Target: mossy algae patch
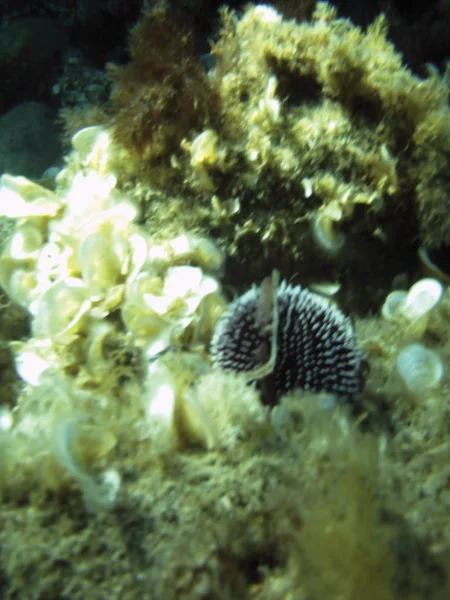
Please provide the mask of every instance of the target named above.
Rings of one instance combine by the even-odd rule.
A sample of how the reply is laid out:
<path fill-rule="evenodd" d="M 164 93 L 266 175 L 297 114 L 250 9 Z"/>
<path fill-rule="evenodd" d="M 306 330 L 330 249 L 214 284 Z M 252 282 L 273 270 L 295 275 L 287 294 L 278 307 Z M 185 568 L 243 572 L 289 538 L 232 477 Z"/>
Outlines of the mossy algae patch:
<path fill-rule="evenodd" d="M 160 145 L 151 124 L 135 149 L 106 126 L 84 129 L 73 138 L 73 149 L 51 192 L 23 178 L 5 176 L 0 194 L 0 208 L 17 222 L 0 258 L 0 280 L 9 297 L 27 312 L 32 329 L 10 344 L 22 383 L 17 399 L 9 397 L 0 411 L 1 575 L 5 598 L 51 598 L 277 599 L 300 598 L 437 599 L 449 596 L 448 464 L 450 317 L 448 290 L 443 288 L 427 312 L 411 311 L 411 291 L 401 294 L 409 310 L 388 321 L 379 315 L 356 319 L 355 332 L 371 367 L 354 413 L 325 396 L 295 390 L 270 411 L 244 376 L 212 371 L 208 348 L 217 321 L 227 304 L 222 294 L 223 261 L 244 265 L 234 274 L 248 285 L 275 266 L 296 274 L 322 274 L 324 264 L 336 276 L 345 271 L 354 290 L 360 286 L 383 301 L 387 279 L 406 270 L 402 255 L 384 270 L 398 249 L 392 245 L 401 230 L 407 247 L 419 229 L 427 236 L 418 205 L 417 143 L 439 155 L 438 168 L 444 170 L 446 144 L 438 117 L 447 115 L 445 82 L 434 75 L 423 81 L 408 73 L 385 36 L 382 18 L 364 33 L 320 2 L 311 22 L 285 21 L 271 6 L 250 7 L 241 16 L 224 11 L 222 35 L 214 48 L 217 64 L 201 81 L 219 98 L 215 119 L 202 110 Z M 442 372 L 435 383 L 417 394 L 400 376 L 396 359 L 413 343 L 425 346 L 441 360 Z M 357 263 L 372 281 L 369 289 L 348 255 L 363 240 L 373 252 L 359 253 Z M 367 267 L 371 256 L 380 264 L 381 279 Z M 175 89 L 184 76 L 170 80 Z M 402 328 L 404 315 L 413 327 Z M 403 276 L 406 288 L 415 282 Z"/>
<path fill-rule="evenodd" d="M 386 36 L 387 19 L 381 15 L 365 32 L 337 14 L 332 6 L 319 1 L 310 21 L 285 20 L 274 8 L 264 5 L 249 8 L 240 15 L 227 10 L 222 12 L 222 28 L 211 50 L 216 62 L 207 74 L 192 67 L 194 59 L 187 51 L 184 59 L 162 64 L 159 59 L 147 65 L 151 52 L 169 47 L 171 56 L 180 55 L 174 40 L 185 40 L 184 36 L 166 36 L 167 16 L 148 12 L 132 36 L 132 60 L 128 66 L 117 70 L 115 99 L 138 90 L 136 100 L 112 107 L 112 133 L 123 146 L 124 154 L 118 177 L 121 182 L 140 180 L 133 192 L 143 205 L 145 218 L 165 227 L 170 220 L 186 228 L 213 234 L 230 258 L 229 281 L 251 283 L 244 277 L 250 264 L 256 281 L 276 267 L 284 277 L 299 268 L 306 279 L 315 280 L 319 271 L 334 280 L 343 278 L 349 263 L 356 276 L 347 285 L 370 305 L 368 287 L 384 289 L 399 270 L 411 270 L 418 239 L 431 247 L 448 242 L 447 193 L 449 107 L 447 78 L 431 70 L 423 80 L 410 72 Z M 164 94 L 155 93 L 166 79 L 173 88 L 168 108 L 152 117 L 156 99 L 164 105 Z M 189 79 L 187 107 L 179 122 L 177 104 L 184 79 Z M 148 128 L 139 126 L 140 118 L 121 118 L 138 107 L 148 111 Z M 156 46 L 146 55 L 142 33 L 150 27 Z M 191 90 L 197 100 L 192 104 Z"/>

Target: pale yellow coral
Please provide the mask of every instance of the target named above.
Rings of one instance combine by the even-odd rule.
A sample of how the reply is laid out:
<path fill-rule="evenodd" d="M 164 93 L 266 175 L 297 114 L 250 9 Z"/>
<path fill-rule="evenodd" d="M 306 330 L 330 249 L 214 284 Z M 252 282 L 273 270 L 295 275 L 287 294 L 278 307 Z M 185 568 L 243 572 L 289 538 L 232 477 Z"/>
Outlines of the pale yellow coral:
<path fill-rule="evenodd" d="M 183 439 L 185 443 L 199 445 L 206 449 L 230 448 L 247 436 L 256 427 L 266 421 L 266 410 L 260 402 L 257 390 L 248 384 L 245 378 L 233 373 L 222 373 L 214 372 L 208 373 L 196 380 L 193 386 L 185 385 L 179 371 L 176 377 L 166 363 L 157 361 L 150 365 L 148 372 L 145 393 L 143 397 L 147 423 L 146 435 L 150 438 L 153 451 L 157 453 L 170 452 Z"/>
<path fill-rule="evenodd" d="M 226 152 L 218 146 L 219 139 L 217 133 L 211 129 L 207 129 L 195 137 L 191 143 L 183 142 L 182 146 L 190 153 L 190 164 L 194 171 L 195 178 L 198 185 L 203 191 L 214 191 L 216 187 L 209 172 L 211 168 L 224 169 Z"/>
<path fill-rule="evenodd" d="M 35 313 L 32 325 L 33 334 L 37 337 L 51 339 L 62 342 L 69 343 L 73 341 L 74 337 L 84 325 L 84 321 L 91 306 L 88 294 L 88 289 L 83 281 L 77 278 L 67 278 L 51 285 L 39 298 L 36 302 Z"/>
<path fill-rule="evenodd" d="M 65 168 L 56 178 L 56 192 L 51 192 L 23 178 L 3 176 L 0 194 L 0 212 L 17 220 L 17 226 L 0 259 L 0 282 L 10 298 L 28 311 L 31 319 L 31 340 L 12 344 L 17 372 L 26 385 L 11 434 L 32 440 L 43 456 L 53 455 L 81 487 L 87 507 L 97 510 L 113 505 L 120 486 L 120 474 L 110 469 L 102 472 L 106 480 L 100 485 L 83 466 L 73 447 L 86 418 L 98 422 L 108 421 L 119 407 L 118 396 L 125 398 L 130 421 L 135 421 L 144 411 L 149 430 L 160 431 L 160 443 L 173 449 L 169 423 L 174 411 L 174 399 L 183 397 L 179 384 L 175 396 L 169 393 L 176 376 L 175 362 L 164 368 L 154 361 L 148 376 L 151 380 L 145 410 L 138 401 L 144 376 L 133 356 L 150 358 L 174 345 L 205 345 L 224 304 L 216 277 L 223 264 L 223 254 L 210 239 L 188 232 L 174 236 L 161 236 L 156 244 L 152 235 L 137 224 L 138 206 L 119 188 L 113 166 L 114 152 L 108 132 L 98 127 L 82 131 L 73 138 L 74 149 Z M 215 159 L 207 153 L 215 151 L 214 136 L 208 134 L 194 147 L 193 162 L 210 166 Z M 87 448 L 93 449 L 93 441 L 83 437 Z M 108 430 L 103 430 L 105 439 L 109 439 Z M 109 321 L 104 318 L 115 313 Z"/>
<path fill-rule="evenodd" d="M 61 210 L 63 206 L 60 198 L 53 192 L 37 184 L 22 176 L 12 176 L 8 174 L 3 174 L 0 180 L 0 215 L 12 218 L 55 217 Z"/>
<path fill-rule="evenodd" d="M 122 318 L 127 328 L 138 338 L 145 341 L 147 354 L 152 355 L 161 351 L 169 345 L 178 342 L 187 328 L 197 323 L 202 316 L 202 312 L 199 308 L 204 299 L 218 292 L 218 285 L 216 280 L 211 277 L 204 275 L 198 267 L 181 266 L 168 268 L 164 279 L 154 275 L 150 272 L 143 272 L 127 287 L 125 300 L 122 309 Z"/>

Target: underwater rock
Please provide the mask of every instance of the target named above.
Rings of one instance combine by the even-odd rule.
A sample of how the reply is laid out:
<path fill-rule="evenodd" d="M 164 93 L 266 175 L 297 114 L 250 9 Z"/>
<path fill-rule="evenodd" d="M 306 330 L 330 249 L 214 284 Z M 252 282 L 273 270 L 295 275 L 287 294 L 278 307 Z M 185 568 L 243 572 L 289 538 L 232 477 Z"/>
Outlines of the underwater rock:
<path fill-rule="evenodd" d="M 30 177 L 39 178 L 47 168 L 53 166 L 61 157 L 62 146 L 59 137 L 58 127 L 54 124 L 56 116 L 52 110 L 43 104 L 36 102 L 23 102 L 0 117 L 0 174 L 4 172 Z"/>
<path fill-rule="evenodd" d="M 59 65 L 59 57 L 68 40 L 68 34 L 62 25 L 54 18 L 20 18 L 4 25 L 0 29 L 0 72 L 2 80 L 2 96 L 0 100 L 0 111 L 6 110 L 25 97 L 29 99 L 41 99 L 45 91 L 49 98 L 51 86 L 56 76 Z"/>

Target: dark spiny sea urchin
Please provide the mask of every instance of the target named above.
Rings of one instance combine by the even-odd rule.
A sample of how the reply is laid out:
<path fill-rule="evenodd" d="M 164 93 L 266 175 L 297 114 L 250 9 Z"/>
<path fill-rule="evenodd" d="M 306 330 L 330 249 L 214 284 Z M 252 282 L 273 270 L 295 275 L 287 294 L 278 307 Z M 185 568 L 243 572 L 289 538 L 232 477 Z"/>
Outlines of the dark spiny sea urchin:
<path fill-rule="evenodd" d="M 233 302 L 217 324 L 211 344 L 212 359 L 214 366 L 225 371 L 244 372 L 250 380 L 256 380 L 262 390 L 263 401 L 268 404 L 275 404 L 282 395 L 296 388 L 317 392 L 326 392 L 350 398 L 362 389 L 367 366 L 362 352 L 358 345 L 350 319 L 328 300 L 299 286 L 294 287 L 283 281 L 278 287 L 273 277 L 264 281 L 260 288 L 254 287 Z"/>

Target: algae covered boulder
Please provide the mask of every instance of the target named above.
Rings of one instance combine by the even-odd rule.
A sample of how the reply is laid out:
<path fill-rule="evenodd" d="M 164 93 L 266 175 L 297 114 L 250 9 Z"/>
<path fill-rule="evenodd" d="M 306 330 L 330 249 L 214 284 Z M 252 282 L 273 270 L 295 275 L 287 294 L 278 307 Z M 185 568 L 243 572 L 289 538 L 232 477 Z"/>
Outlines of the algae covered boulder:
<path fill-rule="evenodd" d="M 437 246 L 450 242 L 448 215 L 449 117 L 447 79 L 430 68 L 428 77 L 420 78 L 405 67 L 401 55 L 387 37 L 387 19 L 381 15 L 365 30 L 338 16 L 335 7 L 319 1 L 311 19 L 300 22 L 284 19 L 276 9 L 266 5 L 250 7 L 241 14 L 226 10 L 222 11 L 222 27 L 212 48 L 213 66 L 203 75 L 193 65 L 194 56 L 165 64 L 143 60 L 148 43 L 141 34 L 151 32 L 154 48 L 179 57 L 180 42 L 172 42 L 166 31 L 177 31 L 165 15 L 148 13 L 132 34 L 131 61 L 126 68 L 113 68 L 114 86 L 111 126 L 114 138 L 123 146 L 124 157 L 120 178 L 125 185 L 137 177 L 142 185 L 134 190 L 144 208 L 144 217 L 151 229 L 175 224 L 214 235 L 227 254 L 227 281 L 249 285 L 248 271 L 251 266 L 252 280 L 264 278 L 275 267 L 286 277 L 297 272 L 299 281 L 341 281 L 348 304 L 363 309 L 378 306 L 396 273 L 413 273 L 417 266 L 417 249 L 421 244 Z M 170 107 L 157 91 L 164 81 L 170 88 Z M 144 114 L 146 127 L 139 126 Z M 155 114 L 155 97 L 159 103 Z"/>

